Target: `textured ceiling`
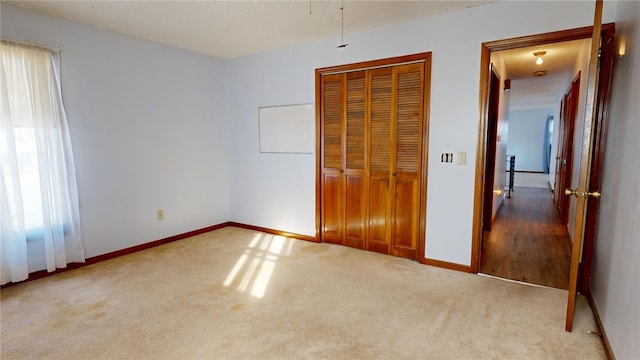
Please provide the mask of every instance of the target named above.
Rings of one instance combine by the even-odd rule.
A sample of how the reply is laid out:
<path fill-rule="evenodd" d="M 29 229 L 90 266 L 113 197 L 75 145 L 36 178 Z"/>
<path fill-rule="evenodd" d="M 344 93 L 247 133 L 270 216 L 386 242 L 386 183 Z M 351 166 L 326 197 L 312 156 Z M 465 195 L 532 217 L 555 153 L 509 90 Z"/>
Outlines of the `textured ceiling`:
<path fill-rule="evenodd" d="M 511 110 L 530 108 L 552 108 L 558 99 L 567 90 L 572 79 L 576 75 L 574 71 L 575 65 L 580 56 L 588 57 L 591 39 L 577 40 L 502 51 L 492 54 L 492 60 L 502 56 L 509 77 L 512 81 L 512 86 L 510 94 L 510 106 Z M 538 51 L 547 51 L 543 58 L 544 62 L 540 66 L 535 63 L 536 57 L 532 54 Z M 540 70 L 546 71 L 548 75 L 541 77 L 534 77 L 533 73 Z M 585 48 L 581 55 L 581 48 Z"/>
<path fill-rule="evenodd" d="M 539 70 L 547 71 L 550 76 L 574 67 L 573 66 L 582 46 L 585 42 L 590 43 L 590 39 L 584 39 L 582 40 L 577 40 L 543 45 L 532 47 L 507 50 L 499 52 L 503 57 L 506 66 L 509 72 L 509 75 L 512 80 L 529 78 L 533 77 L 533 72 Z M 539 51 L 547 51 L 543 58 L 544 62 L 540 65 L 535 64 L 536 57 L 532 54 Z"/>
<path fill-rule="evenodd" d="M 341 1 L 307 1 L 303 0 L 263 1 L 234 0 L 230 1 L 205 1 L 6 1 L 12 4 L 50 15 L 107 29 L 224 59 L 239 57 L 317 40 L 341 36 Z M 404 1 L 400 0 L 370 1 L 346 0 L 344 4 L 344 34 L 352 33 L 488 3 L 494 0 L 466 1 Z"/>
<path fill-rule="evenodd" d="M 87 24 L 223 59 L 229 59 L 277 49 L 313 41 L 335 37 L 338 45 L 341 32 L 341 1 L 295 0 L 269 1 L 226 0 L 190 1 L 139 0 L 135 1 L 13 1 L 1 0 L 8 3 L 49 15 Z M 509 76 L 512 80 L 511 103 L 512 108 L 548 107 L 553 105 L 575 74 L 571 73 L 583 40 L 498 52 L 493 55 L 503 57 Z M 344 5 L 344 30 L 346 43 L 349 34 L 388 25 L 414 20 L 428 16 L 486 4 L 495 0 L 466 1 L 396 0 L 345 0 Z M 533 51 L 547 50 L 542 67 L 535 65 Z M 539 69 L 547 70 L 548 76 L 534 79 L 532 72 Z"/>

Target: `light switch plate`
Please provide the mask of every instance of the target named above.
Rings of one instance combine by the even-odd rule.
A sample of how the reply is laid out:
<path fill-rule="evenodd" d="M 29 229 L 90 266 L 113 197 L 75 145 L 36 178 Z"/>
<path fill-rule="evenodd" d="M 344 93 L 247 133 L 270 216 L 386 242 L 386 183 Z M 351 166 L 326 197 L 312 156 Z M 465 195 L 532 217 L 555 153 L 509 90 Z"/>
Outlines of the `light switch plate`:
<path fill-rule="evenodd" d="M 458 152 L 458 164 L 461 165 L 465 165 L 466 163 L 466 152 Z"/>

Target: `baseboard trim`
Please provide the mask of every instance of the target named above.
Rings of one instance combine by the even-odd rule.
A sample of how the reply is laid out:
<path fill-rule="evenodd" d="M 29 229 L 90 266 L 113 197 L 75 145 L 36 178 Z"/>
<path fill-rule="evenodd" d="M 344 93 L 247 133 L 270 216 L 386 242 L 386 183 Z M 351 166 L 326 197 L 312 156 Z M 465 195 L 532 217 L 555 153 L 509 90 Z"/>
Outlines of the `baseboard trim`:
<path fill-rule="evenodd" d="M 599 315 L 598 310 L 591 292 L 590 291 L 587 297 L 591 308 L 595 318 L 597 326 L 603 345 L 606 355 L 609 360 L 615 360 L 615 356 L 612 348 L 605 331 L 603 324 Z"/>
<path fill-rule="evenodd" d="M 278 235 L 301 240 L 319 243 L 320 241 L 316 237 L 312 236 L 304 235 L 266 228 L 257 226 L 234 222 L 229 222 L 227 226 L 231 226 Z M 458 271 L 469 273 L 472 273 L 470 266 L 438 260 L 419 257 L 418 261 L 423 264 Z"/>
<path fill-rule="evenodd" d="M 471 266 L 454 263 L 439 260 L 426 258 L 423 264 L 442 268 L 459 271 L 468 273 L 472 273 L 472 271 Z"/>
<path fill-rule="evenodd" d="M 296 239 L 301 240 L 313 242 L 320 242 L 313 236 L 305 235 L 294 233 L 278 230 L 267 228 L 246 224 L 234 222 L 229 222 L 227 226 L 231 226 L 267 233 Z"/>
<path fill-rule="evenodd" d="M 81 263 L 70 263 L 64 268 L 59 268 L 52 272 L 48 272 L 47 270 L 43 270 L 30 273 L 28 278 L 26 280 L 18 282 L 10 282 L 1 286 L 3 288 L 17 284 L 31 281 L 50 276 L 104 261 L 144 250 L 169 243 L 198 235 L 215 230 L 230 226 L 231 222 L 227 222 L 219 224 L 183 233 L 157 240 L 123 249 L 85 259 L 85 262 Z"/>
<path fill-rule="evenodd" d="M 179 234 L 165 238 L 119 250 L 104 254 L 92 257 L 86 259 L 84 263 L 69 263 L 66 268 L 61 268 L 51 272 L 44 270 L 31 273 L 26 280 L 19 282 L 10 282 L 1 286 L 3 288 L 25 282 L 31 281 L 61 273 L 93 264 L 141 251 L 208 232 L 231 226 L 251 230 L 317 243 L 320 241 L 314 236 L 310 236 L 246 224 L 228 221 L 223 223 Z M 423 264 L 458 271 L 472 273 L 470 266 L 438 260 L 419 257 L 419 262 Z"/>
<path fill-rule="evenodd" d="M 229 222 L 223 223 L 203 228 L 183 233 L 169 237 L 138 245 L 120 250 L 97 256 L 87 259 L 86 264 L 90 264 L 103 261 L 133 253 L 169 243 L 216 230 L 229 226 Z"/>

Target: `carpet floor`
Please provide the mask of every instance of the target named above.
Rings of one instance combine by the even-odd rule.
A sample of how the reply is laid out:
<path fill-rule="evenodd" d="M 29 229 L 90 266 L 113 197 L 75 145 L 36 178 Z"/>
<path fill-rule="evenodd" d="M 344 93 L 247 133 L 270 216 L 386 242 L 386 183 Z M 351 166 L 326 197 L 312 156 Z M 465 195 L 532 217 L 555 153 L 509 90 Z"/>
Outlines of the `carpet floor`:
<path fill-rule="evenodd" d="M 228 227 L 180 241 L 3 289 L 0 303 L 1 359 L 512 359 L 606 359 L 600 337 L 589 332 L 597 332 L 594 317 L 585 298 L 579 296 L 573 333 L 564 332 L 567 291 L 530 286 L 428 266 L 400 258 L 333 245 L 305 242 L 238 228 Z"/>

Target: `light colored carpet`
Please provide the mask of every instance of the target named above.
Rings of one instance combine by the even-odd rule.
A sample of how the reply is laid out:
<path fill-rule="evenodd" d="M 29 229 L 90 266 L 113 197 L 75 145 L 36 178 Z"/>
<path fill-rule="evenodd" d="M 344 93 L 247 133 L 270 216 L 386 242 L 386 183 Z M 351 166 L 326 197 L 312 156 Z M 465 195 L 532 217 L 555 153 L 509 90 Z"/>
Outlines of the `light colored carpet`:
<path fill-rule="evenodd" d="M 2 289 L 1 298 L 1 359 L 308 359 L 604 359 L 605 355 L 599 336 L 586 333 L 597 329 L 586 299 L 579 297 L 574 333 L 564 332 L 566 291 L 528 286 L 424 265 L 404 259 L 333 245 L 304 242 L 237 228 L 227 228 L 42 279 Z"/>

